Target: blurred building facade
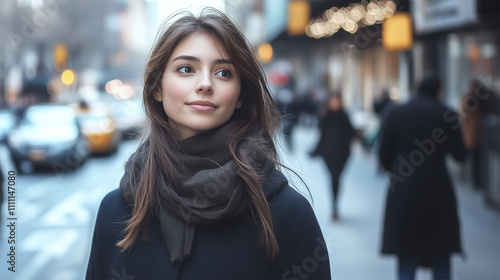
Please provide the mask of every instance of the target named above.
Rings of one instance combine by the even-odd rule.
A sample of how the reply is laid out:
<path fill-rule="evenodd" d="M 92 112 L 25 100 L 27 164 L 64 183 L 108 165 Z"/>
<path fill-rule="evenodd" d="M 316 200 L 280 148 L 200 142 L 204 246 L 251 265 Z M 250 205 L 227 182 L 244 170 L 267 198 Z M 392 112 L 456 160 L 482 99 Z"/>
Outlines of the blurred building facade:
<path fill-rule="evenodd" d="M 149 23 L 146 12 L 146 6 L 143 0 L 92 0 L 88 1 L 66 0 L 20 0 L 18 1 L 0 1 L 0 35 L 6 39 L 0 47 L 0 107 L 22 102 L 24 107 L 31 104 L 45 102 L 66 103 L 78 98 L 95 98 L 107 80 L 118 77 L 125 80 L 138 80 L 143 68 L 138 62 L 143 61 L 149 43 L 146 36 Z M 69 80 L 63 74 L 65 70 L 71 70 L 72 75 Z"/>
<path fill-rule="evenodd" d="M 389 89 L 394 98 L 404 98 L 408 95 L 410 80 L 408 52 L 397 52 L 385 50 L 382 43 L 382 24 L 384 17 L 395 12 L 409 12 L 409 4 L 399 4 L 394 1 L 323 1 L 319 0 L 305 1 L 283 1 L 272 1 L 273 5 L 266 3 L 266 27 L 269 31 L 266 38 L 272 44 L 275 56 L 267 66 L 270 72 L 281 72 L 290 77 L 288 86 L 297 94 L 305 94 L 314 90 L 329 91 L 333 90 L 342 92 L 346 104 L 351 110 L 364 111 L 371 111 L 373 102 L 385 89 Z M 290 34 L 290 21 L 304 21 L 300 17 L 308 18 L 302 33 Z M 309 8 L 308 14 L 289 14 L 294 11 L 291 5 L 300 2 L 306 2 Z"/>
<path fill-rule="evenodd" d="M 354 110 L 371 111 L 373 100 L 377 98 L 384 89 L 389 89 L 393 98 L 403 100 L 409 98 L 415 82 L 419 80 L 425 72 L 432 70 L 437 72 L 443 81 L 445 101 L 455 108 L 458 108 L 460 98 L 467 89 L 469 81 L 476 76 L 482 75 L 494 86 L 498 87 L 500 80 L 498 68 L 500 60 L 498 54 L 499 47 L 498 18 L 500 14 L 498 1 L 485 1 L 473 0 L 455 1 L 451 0 L 437 1 L 344 0 L 336 1 L 314 0 L 286 0 L 264 1 L 253 1 L 254 6 L 263 7 L 264 24 L 261 34 L 265 34 L 265 41 L 256 41 L 256 47 L 263 42 L 270 42 L 273 48 L 273 59 L 263 65 L 271 73 L 278 72 L 288 77 L 289 84 L 283 85 L 271 78 L 270 82 L 278 87 L 288 86 L 298 94 L 304 94 L 314 88 L 342 91 L 350 108 Z M 382 38 L 385 18 L 379 17 L 380 11 L 393 14 L 408 13 L 411 17 L 410 31 L 413 39 L 411 47 L 405 50 L 389 50 L 384 46 Z M 299 17 L 307 18 L 309 24 L 302 33 L 290 34 L 290 22 L 303 20 Z M 293 14 L 292 5 L 305 1 L 309 9 L 303 9 L 303 14 Z M 307 29 L 319 22 L 330 23 L 312 27 L 325 29 L 322 34 L 308 34 Z M 364 18 L 360 20 L 353 15 L 358 6 L 362 6 Z M 248 12 L 242 16 L 257 18 L 253 15 L 260 9 L 243 9 Z M 342 12 L 347 16 L 334 25 L 336 15 Z M 353 28 L 345 27 L 354 17 L 356 26 Z M 365 20 L 371 13 L 375 19 Z"/>
<path fill-rule="evenodd" d="M 500 46 L 499 30 L 500 2 L 496 1 L 463 0 L 458 1 L 416 1 L 412 2 L 412 13 L 415 25 L 415 44 L 413 52 L 415 76 L 419 79 L 427 70 L 435 70 L 444 82 L 444 94 L 448 103 L 455 108 L 459 107 L 460 99 L 467 90 L 471 80 L 480 75 L 486 78 L 492 86 L 500 87 L 500 58 L 498 53 Z"/>

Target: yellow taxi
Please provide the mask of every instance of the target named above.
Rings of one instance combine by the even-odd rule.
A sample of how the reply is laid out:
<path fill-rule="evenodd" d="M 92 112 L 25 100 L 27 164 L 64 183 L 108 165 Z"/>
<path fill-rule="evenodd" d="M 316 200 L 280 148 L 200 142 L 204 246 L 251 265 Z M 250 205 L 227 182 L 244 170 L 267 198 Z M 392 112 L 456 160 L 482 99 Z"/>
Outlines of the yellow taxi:
<path fill-rule="evenodd" d="M 72 106 L 75 110 L 81 130 L 88 140 L 90 144 L 90 152 L 96 154 L 110 154 L 116 152 L 122 137 L 120 131 L 118 131 L 115 121 L 111 112 L 108 108 L 106 104 L 93 104 L 89 107 L 85 102 L 81 102 L 77 105 Z"/>

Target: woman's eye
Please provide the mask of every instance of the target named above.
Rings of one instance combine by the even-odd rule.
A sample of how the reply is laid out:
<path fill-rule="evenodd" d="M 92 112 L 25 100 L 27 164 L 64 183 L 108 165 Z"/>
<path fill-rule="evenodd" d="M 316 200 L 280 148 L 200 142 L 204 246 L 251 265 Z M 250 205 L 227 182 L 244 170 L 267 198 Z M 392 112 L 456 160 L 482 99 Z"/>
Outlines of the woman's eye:
<path fill-rule="evenodd" d="M 182 66 L 178 68 L 177 71 L 180 71 L 178 72 L 186 74 L 190 73 L 193 73 L 193 71 L 191 67 L 187 66 Z"/>
<path fill-rule="evenodd" d="M 230 78 L 232 74 L 230 70 L 222 70 L 218 72 L 217 71 L 216 75 L 226 78 Z"/>

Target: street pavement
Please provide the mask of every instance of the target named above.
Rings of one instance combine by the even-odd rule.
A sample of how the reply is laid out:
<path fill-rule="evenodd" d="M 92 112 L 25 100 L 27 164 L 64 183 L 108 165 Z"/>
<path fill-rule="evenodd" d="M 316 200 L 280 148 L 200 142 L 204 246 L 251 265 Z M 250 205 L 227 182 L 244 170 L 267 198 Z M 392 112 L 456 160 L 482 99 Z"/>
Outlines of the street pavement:
<path fill-rule="evenodd" d="M 25 280 L 53 279 L 70 280 L 83 279 L 85 272 L 95 217 L 101 198 L 108 192 L 117 187 L 122 174 L 124 161 L 136 147 L 137 142 L 133 140 L 122 143 L 117 153 L 108 157 L 92 157 L 78 170 L 65 174 L 40 173 L 28 175 L 17 175 L 16 180 L 17 201 L 16 208 L 16 272 L 8 271 L 8 232 L 5 202 L 2 211 L 0 248 L 1 252 L 0 279 Z M 328 245 L 332 275 L 332 279 L 395 279 L 395 258 L 379 255 L 382 219 L 386 190 L 385 177 L 377 171 L 377 163 L 373 152 L 366 151 L 357 143 L 353 143 L 352 152 L 341 181 L 340 204 L 340 220 L 336 222 L 331 221 L 331 192 L 328 172 L 321 158 L 311 158 L 308 153 L 315 145 L 319 135 L 315 127 L 298 126 L 293 135 L 294 150 L 289 152 L 284 144 L 281 152 L 284 162 L 301 176 L 310 190 L 304 187 L 299 178 L 289 172 L 284 172 L 295 188 L 311 201 Z M 464 245 L 467 256 L 466 261 L 457 255 L 452 258 L 453 279 L 500 279 L 500 213 L 485 206 L 481 193 L 474 191 L 467 183 L 455 180 Z M 13 169 L 5 146 L 0 146 L 0 159 L 4 172 Z M 432 279 L 431 273 L 427 270 L 419 269 L 416 279 Z M 458 169 L 454 164 L 454 175 Z"/>
<path fill-rule="evenodd" d="M 0 279 L 11 280 L 72 280 L 83 279 L 87 264 L 92 234 L 98 207 L 103 196 L 111 190 L 116 188 L 123 173 L 123 163 L 136 145 L 133 140 L 122 143 L 117 153 L 106 157 L 101 156 L 89 158 L 78 170 L 61 174 L 44 172 L 27 175 L 16 175 L 16 208 L 15 251 L 16 255 L 15 272 L 9 271 L 10 264 L 6 263 L 8 257 L 6 252 L 12 244 L 8 244 L 8 238 L 11 234 L 6 226 L 6 201 L 3 207 L 0 245 L 1 251 Z M 8 157 L 8 152 L 5 146 L 0 146 L 0 158 L 4 172 L 14 169 Z"/>

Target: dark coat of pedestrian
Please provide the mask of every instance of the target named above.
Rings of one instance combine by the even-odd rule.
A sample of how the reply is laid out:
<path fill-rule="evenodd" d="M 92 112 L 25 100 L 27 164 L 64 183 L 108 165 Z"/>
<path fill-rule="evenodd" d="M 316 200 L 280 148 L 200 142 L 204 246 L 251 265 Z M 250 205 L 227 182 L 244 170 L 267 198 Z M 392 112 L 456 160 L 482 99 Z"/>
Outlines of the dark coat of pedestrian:
<path fill-rule="evenodd" d="M 451 254 L 462 251 L 456 195 L 444 159 L 449 153 L 456 160 L 463 161 L 466 157 L 466 150 L 464 144 L 458 115 L 439 101 L 440 82 L 436 77 L 428 76 L 419 85 L 416 97 L 404 104 L 396 106 L 387 113 L 382 125 L 378 157 L 390 180 L 387 196 L 383 228 L 382 253 L 398 255 L 399 279 L 413 279 L 417 266 L 432 266 L 434 273 L 434 279 L 450 279 L 449 259 Z"/>
<path fill-rule="evenodd" d="M 332 189 L 333 199 L 332 197 L 333 209 L 332 218 L 335 220 L 339 218 L 338 207 L 338 196 L 340 188 L 340 177 L 350 154 L 350 146 L 354 136 L 354 130 L 347 114 L 342 106 L 341 98 L 339 94 L 335 94 L 327 100 L 325 115 L 321 119 L 319 124 L 321 136 L 315 149 L 312 153 L 313 156 L 318 155 L 322 156 L 328 168 L 332 182 Z"/>

